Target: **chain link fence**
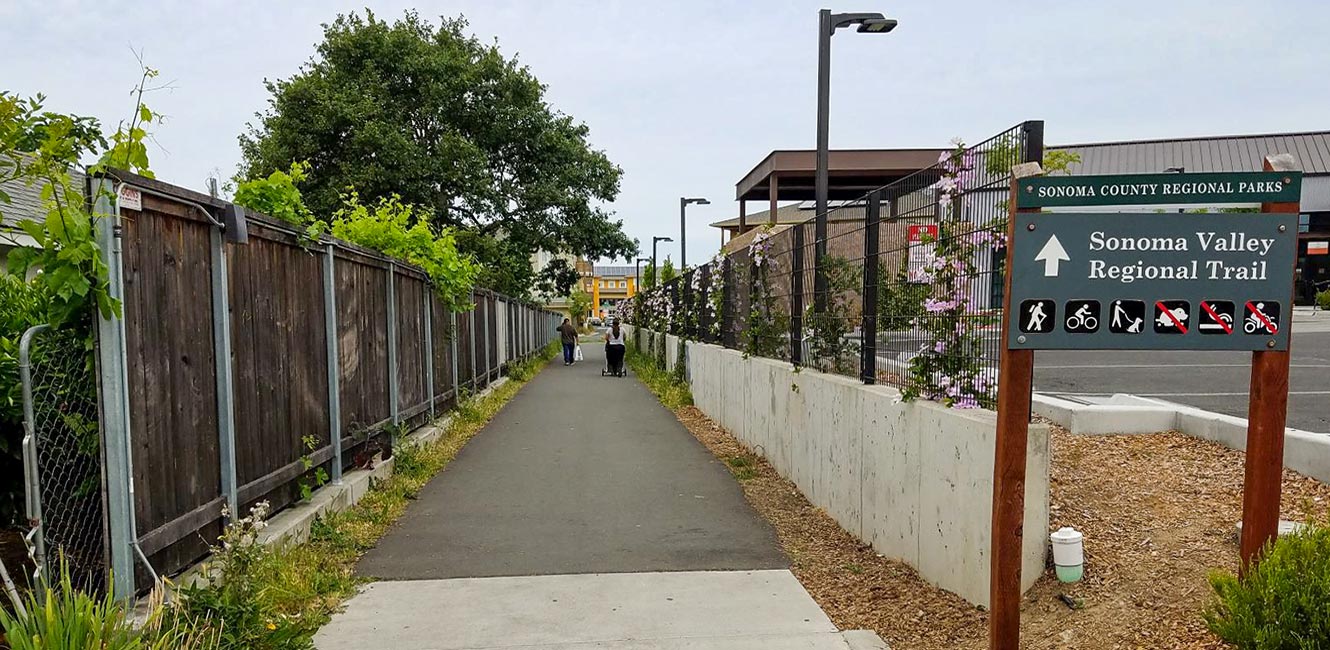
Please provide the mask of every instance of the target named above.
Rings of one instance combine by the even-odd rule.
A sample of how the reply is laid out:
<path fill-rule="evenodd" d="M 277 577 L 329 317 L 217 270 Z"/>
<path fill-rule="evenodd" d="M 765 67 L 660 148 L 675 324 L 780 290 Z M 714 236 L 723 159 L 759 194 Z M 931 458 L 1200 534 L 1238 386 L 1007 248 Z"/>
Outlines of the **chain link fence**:
<path fill-rule="evenodd" d="M 102 489 L 101 449 L 98 422 L 97 390 L 93 357 L 80 334 L 41 325 L 28 329 L 21 339 L 19 356 L 24 408 L 24 435 L 23 444 L 26 509 L 30 529 L 25 541 L 40 573 L 59 569 L 61 561 L 75 583 L 97 591 L 104 589 L 106 567 Z"/>

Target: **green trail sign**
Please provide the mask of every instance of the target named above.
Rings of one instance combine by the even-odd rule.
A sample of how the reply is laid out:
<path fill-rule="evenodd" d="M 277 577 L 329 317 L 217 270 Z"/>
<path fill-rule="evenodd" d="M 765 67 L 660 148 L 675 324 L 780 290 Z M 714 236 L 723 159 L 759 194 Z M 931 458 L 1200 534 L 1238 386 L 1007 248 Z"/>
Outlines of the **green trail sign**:
<path fill-rule="evenodd" d="M 1224 173 L 1104 175 L 1098 176 L 1048 176 L 1024 178 L 1019 183 L 1018 208 L 1070 206 L 1179 204 L 1215 204 L 1281 202 L 1296 202 L 1300 200 L 1301 172 L 1234 172 Z"/>
<path fill-rule="evenodd" d="M 1008 345 L 1014 349 L 1130 349 L 1287 350 L 1297 232 L 1297 214 L 1059 213 L 1016 213 L 1015 222 Z"/>

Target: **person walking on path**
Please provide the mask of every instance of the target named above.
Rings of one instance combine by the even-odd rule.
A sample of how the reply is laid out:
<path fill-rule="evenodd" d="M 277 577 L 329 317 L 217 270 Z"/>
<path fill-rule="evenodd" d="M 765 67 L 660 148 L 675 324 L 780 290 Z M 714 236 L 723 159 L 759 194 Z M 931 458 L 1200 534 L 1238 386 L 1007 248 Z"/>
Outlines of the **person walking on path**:
<path fill-rule="evenodd" d="M 578 343 L 578 334 L 577 330 L 571 323 L 570 319 L 565 318 L 562 324 L 556 331 L 560 332 L 564 358 L 564 365 L 567 366 L 574 364 L 574 355 L 576 347 Z"/>
<path fill-rule="evenodd" d="M 621 375 L 623 371 L 623 364 L 626 351 L 625 338 L 620 326 L 619 320 L 615 318 L 605 336 L 607 364 L 611 373 L 615 375 Z"/>

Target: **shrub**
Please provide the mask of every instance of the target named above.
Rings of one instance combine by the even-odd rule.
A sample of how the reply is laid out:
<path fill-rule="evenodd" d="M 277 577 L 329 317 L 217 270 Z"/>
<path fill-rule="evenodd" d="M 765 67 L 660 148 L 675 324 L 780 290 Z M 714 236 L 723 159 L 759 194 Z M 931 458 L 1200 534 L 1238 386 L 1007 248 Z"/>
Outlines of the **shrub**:
<path fill-rule="evenodd" d="M 1330 647 L 1330 527 L 1323 522 L 1292 534 L 1281 536 L 1265 549 L 1262 561 L 1243 577 L 1220 573 L 1210 576 L 1210 583 L 1216 596 L 1216 601 L 1203 615 L 1211 631 L 1240 650 L 1307 650 Z"/>
<path fill-rule="evenodd" d="M 273 549 L 258 542 L 259 533 L 264 529 L 269 505 L 265 502 L 254 506 L 250 515 L 230 523 L 212 549 L 213 559 L 205 566 L 206 584 L 183 587 L 180 592 L 180 610 L 183 615 L 198 620 L 219 621 L 220 648 L 224 650 L 309 650 L 313 648 L 311 637 L 319 622 L 282 613 L 279 600 L 294 586 L 276 579 L 286 576 L 282 557 Z"/>
<path fill-rule="evenodd" d="M 58 583 L 46 585 L 39 593 L 30 593 L 13 603 L 13 612 L 0 606 L 0 626 L 10 650 L 209 650 L 217 648 L 217 636 L 210 626 L 173 611 L 174 607 L 163 604 L 165 585 L 159 585 L 153 592 L 147 617 L 141 626 L 133 624 L 127 602 L 114 600 L 110 595 L 95 595 L 75 585 L 66 566 L 63 562 Z"/>
<path fill-rule="evenodd" d="M 1316 302 L 1320 309 L 1325 310 L 1330 310 L 1330 289 L 1321 292 L 1316 295 Z"/>

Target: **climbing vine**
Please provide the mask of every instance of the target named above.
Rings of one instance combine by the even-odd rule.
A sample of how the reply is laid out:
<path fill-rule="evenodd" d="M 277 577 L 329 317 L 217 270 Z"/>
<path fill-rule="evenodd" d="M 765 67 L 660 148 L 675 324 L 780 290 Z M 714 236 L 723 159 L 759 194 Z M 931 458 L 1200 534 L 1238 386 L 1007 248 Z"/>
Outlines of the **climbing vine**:
<path fill-rule="evenodd" d="M 984 366 L 983 352 L 984 330 L 998 324 L 998 315 L 982 312 L 968 281 L 979 273 L 975 261 L 983 258 L 983 253 L 1005 245 L 1005 234 L 998 223 L 976 223 L 960 220 L 960 199 L 974 177 L 974 154 L 956 139 L 953 148 L 942 155 L 939 164 L 943 176 L 936 185 L 939 207 L 942 211 L 937 238 L 924 265 L 921 278 L 932 286 L 931 295 L 923 300 L 924 314 L 914 325 L 923 332 L 925 341 L 908 366 L 911 379 L 903 393 L 905 399 L 933 399 L 955 408 L 991 407 L 994 403 L 997 385 L 995 372 Z"/>
<path fill-rule="evenodd" d="M 789 317 L 780 307 L 768 280 L 769 272 L 777 263 L 770 255 L 771 229 L 768 225 L 755 235 L 748 249 L 750 261 L 749 278 L 751 290 L 748 321 L 743 338 L 745 354 L 773 358 L 783 358 L 786 351 L 789 327 Z"/>
<path fill-rule="evenodd" d="M 714 339 L 719 340 L 722 334 L 724 325 L 723 320 L 726 283 L 725 270 L 726 258 L 723 252 L 718 252 L 712 259 L 708 266 L 709 272 L 708 292 L 706 297 L 710 329 L 710 333 Z"/>

